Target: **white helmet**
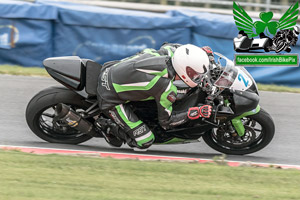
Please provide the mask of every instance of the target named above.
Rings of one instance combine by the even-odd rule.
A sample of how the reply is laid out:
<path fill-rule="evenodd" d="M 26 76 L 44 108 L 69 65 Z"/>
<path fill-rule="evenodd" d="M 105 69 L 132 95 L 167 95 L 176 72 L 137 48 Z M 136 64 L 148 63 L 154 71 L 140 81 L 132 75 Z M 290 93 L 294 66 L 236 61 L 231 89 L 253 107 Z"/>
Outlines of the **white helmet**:
<path fill-rule="evenodd" d="M 201 48 L 191 44 L 187 44 L 181 46 L 177 48 L 172 59 L 173 68 L 181 79 L 189 86 L 193 88 L 197 86 L 200 82 L 203 74 L 205 74 L 209 69 L 209 59 L 207 53 L 202 49 Z"/>

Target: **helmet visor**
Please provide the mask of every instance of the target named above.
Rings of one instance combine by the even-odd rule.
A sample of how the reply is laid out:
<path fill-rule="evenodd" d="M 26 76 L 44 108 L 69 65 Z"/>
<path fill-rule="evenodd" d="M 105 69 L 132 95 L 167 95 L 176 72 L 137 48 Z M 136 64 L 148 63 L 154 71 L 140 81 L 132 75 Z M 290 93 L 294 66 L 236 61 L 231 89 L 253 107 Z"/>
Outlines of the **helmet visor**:
<path fill-rule="evenodd" d="M 207 71 L 206 67 L 204 66 L 203 65 L 204 71 L 204 73 L 200 73 L 195 71 L 195 70 L 188 66 L 186 68 L 186 73 L 191 80 L 195 83 L 198 84 L 200 83 L 203 76 Z"/>

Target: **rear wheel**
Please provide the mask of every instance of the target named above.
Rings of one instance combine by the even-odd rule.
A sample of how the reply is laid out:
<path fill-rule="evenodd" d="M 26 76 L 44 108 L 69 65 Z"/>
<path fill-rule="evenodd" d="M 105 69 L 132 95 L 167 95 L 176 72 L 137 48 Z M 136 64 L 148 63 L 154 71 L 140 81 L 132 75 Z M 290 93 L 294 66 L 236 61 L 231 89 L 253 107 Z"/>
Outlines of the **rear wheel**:
<path fill-rule="evenodd" d="M 274 123 L 270 115 L 265 111 L 262 108 L 259 113 L 242 118 L 243 123 L 245 128 L 245 132 L 244 136 L 239 137 L 236 133 L 232 135 L 225 126 L 211 131 L 206 133 L 203 137 L 204 141 L 212 148 L 222 153 L 236 155 L 241 155 L 253 153 L 258 151 L 267 146 L 271 141 L 273 137 L 275 132 L 275 128 Z"/>
<path fill-rule="evenodd" d="M 26 112 L 26 120 L 28 125 L 33 132 L 35 134 L 42 139 L 51 143 L 78 144 L 86 141 L 92 138 L 88 135 L 87 135 L 58 122 L 53 122 L 55 108 L 58 103 L 63 103 L 69 106 L 74 110 L 78 112 L 82 111 L 88 108 L 89 104 L 85 102 L 83 97 L 80 96 L 74 92 L 66 88 L 58 87 L 52 87 L 44 90 L 40 92 L 32 98 L 27 107 Z"/>

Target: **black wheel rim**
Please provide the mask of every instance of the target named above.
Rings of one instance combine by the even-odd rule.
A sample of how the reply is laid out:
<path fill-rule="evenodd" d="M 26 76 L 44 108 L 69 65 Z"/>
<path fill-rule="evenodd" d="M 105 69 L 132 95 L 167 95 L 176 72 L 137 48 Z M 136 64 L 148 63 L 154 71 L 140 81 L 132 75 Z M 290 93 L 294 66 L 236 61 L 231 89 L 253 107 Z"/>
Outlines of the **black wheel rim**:
<path fill-rule="evenodd" d="M 232 151 L 250 150 L 255 148 L 259 146 L 264 139 L 265 137 L 265 129 L 256 121 L 249 116 L 242 119 L 245 129 L 245 133 L 243 137 L 236 136 L 236 138 L 233 138 L 228 132 L 222 133 L 224 136 L 220 135 L 220 131 L 219 134 L 215 129 L 211 134 L 212 140 L 215 144 L 224 149 L 226 149 Z M 227 138 L 226 136 L 227 133 Z"/>

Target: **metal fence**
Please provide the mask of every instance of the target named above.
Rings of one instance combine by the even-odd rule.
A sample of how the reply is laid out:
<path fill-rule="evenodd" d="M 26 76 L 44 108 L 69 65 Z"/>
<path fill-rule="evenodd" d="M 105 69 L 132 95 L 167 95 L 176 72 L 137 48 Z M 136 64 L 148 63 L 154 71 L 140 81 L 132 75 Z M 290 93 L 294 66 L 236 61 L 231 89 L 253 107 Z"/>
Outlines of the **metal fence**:
<path fill-rule="evenodd" d="M 229 0 L 104 0 L 106 1 L 100 0 L 52 0 L 55 1 L 64 1 L 99 6 L 120 8 L 138 10 L 146 10 L 159 12 L 163 12 L 169 10 L 174 9 L 174 5 L 175 6 L 187 7 L 196 10 L 202 10 L 210 12 L 226 14 L 226 13 L 231 14 L 232 10 L 233 1 Z M 263 11 L 272 11 L 275 13 L 282 13 L 286 11 L 291 5 L 297 2 L 297 0 L 235 0 L 248 11 L 260 12 Z M 36 0 L 24 0 L 23 1 L 33 2 Z"/>

